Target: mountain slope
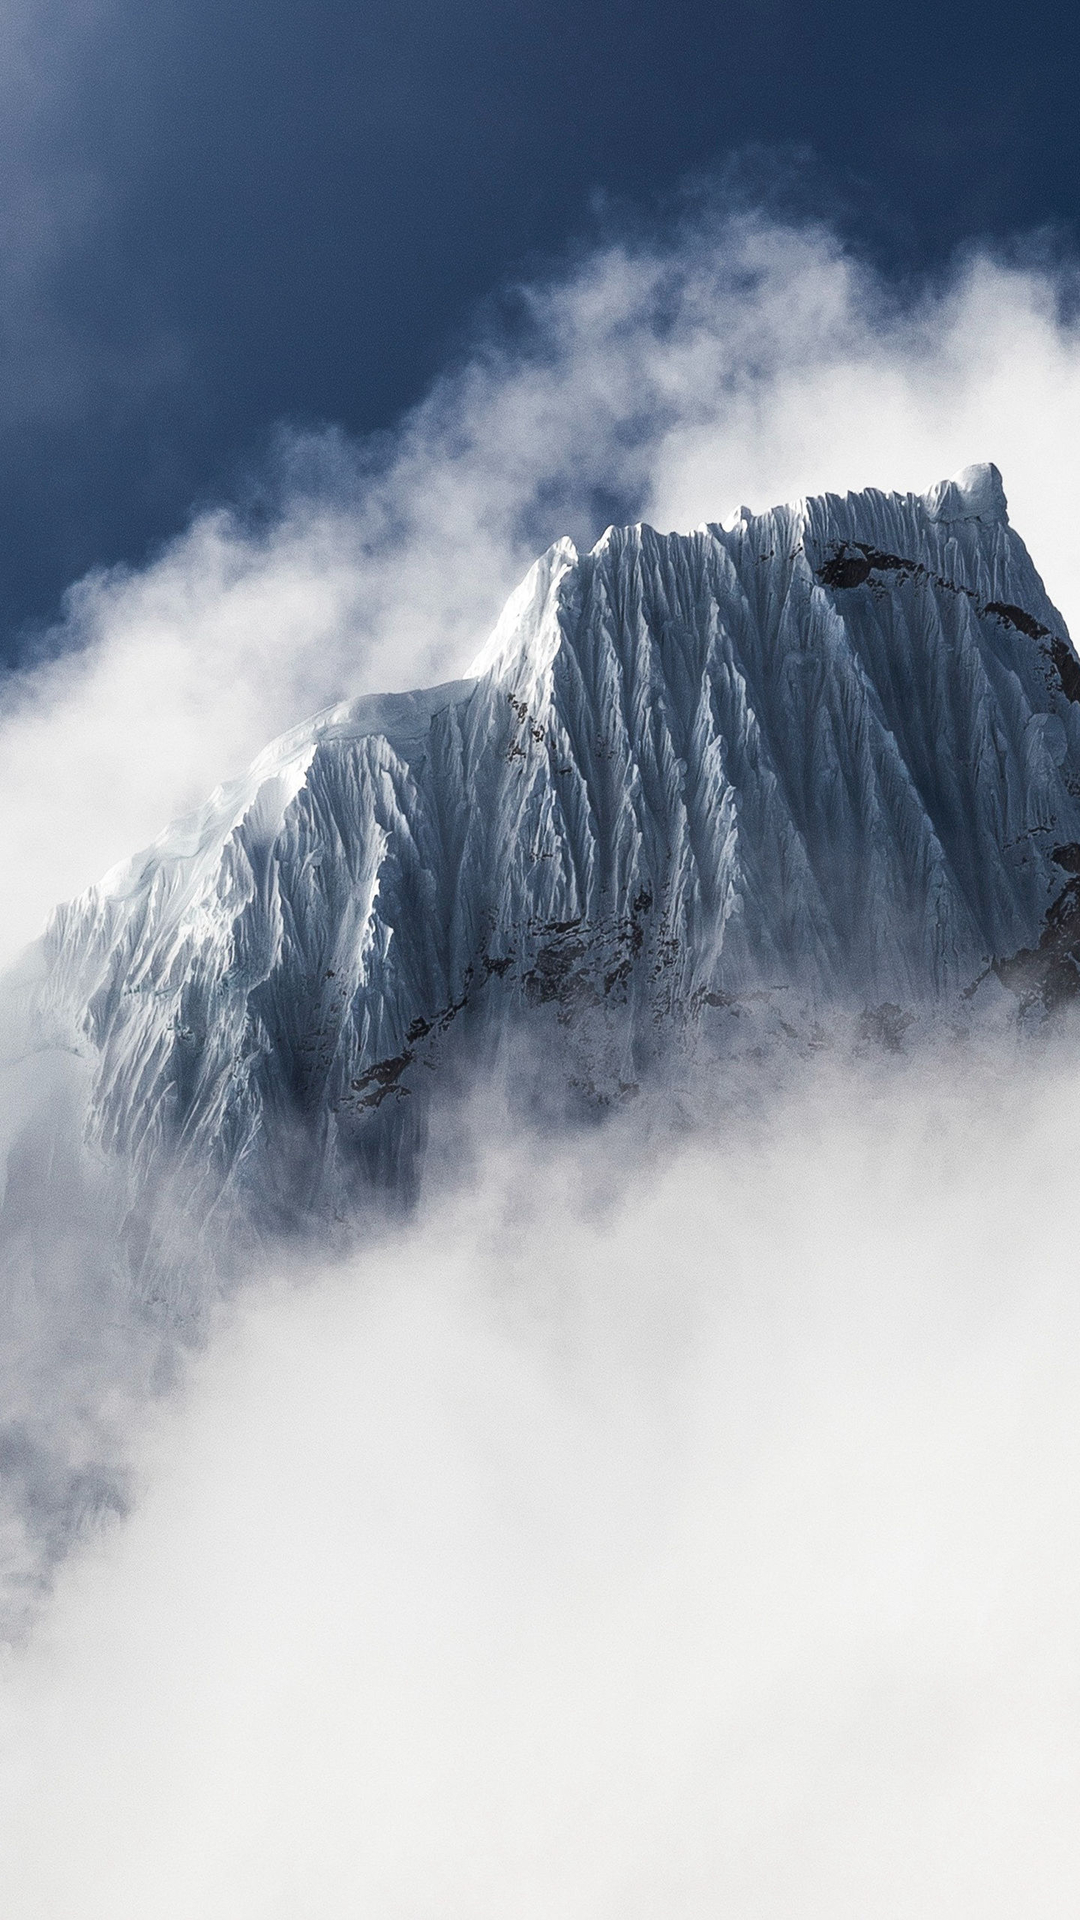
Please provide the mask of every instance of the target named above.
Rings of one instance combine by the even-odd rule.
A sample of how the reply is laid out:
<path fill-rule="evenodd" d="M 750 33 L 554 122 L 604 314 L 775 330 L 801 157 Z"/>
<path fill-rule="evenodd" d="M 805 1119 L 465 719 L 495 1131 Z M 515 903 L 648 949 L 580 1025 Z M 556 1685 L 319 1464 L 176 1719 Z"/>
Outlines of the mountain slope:
<path fill-rule="evenodd" d="M 825 1008 L 903 1009 L 960 995 L 990 970 L 1028 997 L 1054 1001 L 1071 989 L 1074 897 L 1080 874 L 1080 664 L 1008 515 L 997 469 L 981 466 L 922 495 L 831 495 L 681 535 L 612 528 L 587 556 L 561 541 L 529 572 L 467 680 L 429 691 L 363 701 L 329 711 L 266 750 L 249 774 L 56 916 L 44 941 L 36 1018 L 50 1041 L 87 1058 L 92 1135 L 145 1186 L 177 1169 L 205 1214 L 237 1202 L 275 1222 L 340 1206 L 357 1178 L 384 1182 L 401 1175 L 441 1068 L 489 1052 L 520 1027 L 541 1039 L 540 1061 L 599 1103 L 624 1096 L 674 1047 L 723 1058 L 748 1016 L 809 1036 Z"/>

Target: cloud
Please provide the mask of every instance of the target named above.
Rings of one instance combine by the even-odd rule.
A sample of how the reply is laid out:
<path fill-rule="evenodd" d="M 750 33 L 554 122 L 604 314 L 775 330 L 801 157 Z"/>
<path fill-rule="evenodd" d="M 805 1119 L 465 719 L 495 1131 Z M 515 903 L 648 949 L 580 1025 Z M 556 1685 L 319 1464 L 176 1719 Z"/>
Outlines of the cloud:
<path fill-rule="evenodd" d="M 156 1415 L 137 1450 L 144 1495 L 130 1520 L 69 1567 L 37 1641 L 4 1676 L 0 1784 L 7 1912 L 14 1916 L 333 1916 L 686 1915 L 948 1916 L 1070 1913 L 1078 1863 L 1073 1812 L 1080 1759 L 1075 1710 L 1079 1337 L 1072 1224 L 1056 1188 L 1078 1112 L 1072 1049 L 1057 1072 L 1001 1060 L 900 1064 L 807 1080 L 751 1125 L 666 1150 L 502 1148 L 466 1197 L 434 1207 L 409 1234 L 331 1272 L 268 1285 L 227 1317 L 179 1398 Z"/>
<path fill-rule="evenodd" d="M 459 675 L 534 553 L 563 532 L 589 543 L 610 517 L 643 517 L 670 528 L 721 518 L 743 499 L 758 509 L 807 492 L 865 486 L 923 487 L 974 459 L 993 458 L 1004 471 L 1013 513 L 1066 616 L 1080 608 L 1080 540 L 1075 513 L 1080 417 L 1080 353 L 1064 269 L 1011 265 L 974 253 L 947 282 L 905 294 L 890 288 L 822 226 L 784 224 L 699 203 L 660 236 L 615 239 L 581 256 L 560 276 L 516 291 L 512 325 L 488 329 L 393 435 L 359 447 L 338 434 L 282 435 L 248 503 L 202 515 L 145 570 L 92 575 L 73 588 L 47 659 L 6 683 L 0 733 L 0 856 L 6 877 L 5 955 L 34 934 L 53 902 L 80 889 L 245 763 L 277 731 L 341 695 Z"/>

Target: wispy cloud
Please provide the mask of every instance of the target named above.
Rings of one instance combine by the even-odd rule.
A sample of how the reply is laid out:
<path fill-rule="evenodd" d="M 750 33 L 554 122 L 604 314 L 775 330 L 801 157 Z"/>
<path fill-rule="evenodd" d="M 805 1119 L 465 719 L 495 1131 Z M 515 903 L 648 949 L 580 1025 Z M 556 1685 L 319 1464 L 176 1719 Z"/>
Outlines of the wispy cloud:
<path fill-rule="evenodd" d="M 79 889 L 251 757 L 273 733 L 343 693 L 404 686 L 461 673 L 518 576 L 543 544 L 565 532 L 590 542 L 610 517 L 643 517 L 672 528 L 823 489 L 923 487 L 974 459 L 994 458 L 1004 473 L 1013 513 L 1066 616 L 1080 608 L 1080 542 L 1075 511 L 1080 415 L 1080 342 L 1065 309 L 1063 275 L 972 256 L 946 283 L 902 298 L 826 230 L 698 207 L 662 239 L 615 240 L 581 258 L 561 277 L 518 291 L 515 327 L 483 337 L 389 438 L 358 447 L 337 434 L 281 437 L 257 506 L 203 515 L 146 570 L 91 576 L 72 590 L 51 660 L 7 684 L 0 733 L 0 845 L 7 885 L 6 953 L 31 936 L 54 901 Z"/>

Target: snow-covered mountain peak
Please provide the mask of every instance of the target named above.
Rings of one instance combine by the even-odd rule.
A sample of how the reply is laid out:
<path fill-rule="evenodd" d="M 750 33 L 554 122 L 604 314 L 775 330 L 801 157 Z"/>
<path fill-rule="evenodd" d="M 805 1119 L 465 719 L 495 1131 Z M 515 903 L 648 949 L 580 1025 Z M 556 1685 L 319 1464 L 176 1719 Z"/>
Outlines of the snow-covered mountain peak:
<path fill-rule="evenodd" d="M 1008 522 L 1007 502 L 1000 472 L 994 463 L 981 463 L 967 466 L 947 480 L 940 482 L 929 490 L 926 496 L 930 518 L 946 522 L 976 518 L 986 521 Z"/>
<path fill-rule="evenodd" d="M 507 671 L 542 674 L 550 665 L 561 639 L 557 615 L 558 592 L 563 580 L 579 561 L 577 549 L 569 538 L 560 538 L 535 562 L 508 600 L 491 635 L 468 669 L 468 678 L 477 679 L 489 673 L 501 678 Z"/>
<path fill-rule="evenodd" d="M 560 540 L 528 572 L 466 678 L 434 689 L 335 706 L 272 745 L 245 776 L 57 916 L 46 939 L 38 1022 L 52 1043 L 82 1052 L 91 1067 L 91 1133 L 148 1177 L 181 1163 L 210 1206 L 243 1193 L 255 1209 L 336 1208 L 359 1167 L 384 1180 L 420 1142 L 427 1099 L 450 1060 L 478 1059 L 521 1030 L 542 1041 L 538 1057 L 595 1105 L 621 1099 L 676 1055 L 717 1062 L 765 1032 L 810 1046 L 830 1007 L 879 1020 L 894 1038 L 917 1007 L 1005 988 L 1052 1006 L 1074 990 L 1080 943 L 1080 664 L 1007 513 L 998 469 L 981 465 L 920 494 L 827 495 L 675 535 L 640 526 L 610 529 L 587 555 Z"/>

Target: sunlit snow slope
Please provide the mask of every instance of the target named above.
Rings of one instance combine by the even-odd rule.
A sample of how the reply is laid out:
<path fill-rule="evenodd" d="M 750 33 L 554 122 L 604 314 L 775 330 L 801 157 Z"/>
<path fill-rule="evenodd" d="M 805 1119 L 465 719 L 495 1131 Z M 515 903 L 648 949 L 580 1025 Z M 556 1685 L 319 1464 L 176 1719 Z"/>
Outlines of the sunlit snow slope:
<path fill-rule="evenodd" d="M 55 917 L 47 936 L 39 1015 L 52 1039 L 90 1059 L 93 1133 L 147 1174 L 177 1154 L 209 1206 L 242 1191 L 263 1206 L 331 1207 L 356 1167 L 378 1175 L 421 1129 L 426 1093 L 447 1073 L 522 1025 L 541 1041 L 540 1058 L 572 1060 L 581 1097 L 603 1102 L 627 1095 L 668 1046 L 723 1049 L 751 1008 L 804 1037 L 827 1006 L 871 1009 L 887 1038 L 914 1004 L 960 995 L 989 972 L 1024 997 L 1053 1003 L 1071 989 L 1080 850 L 1080 667 L 1007 511 L 997 469 L 977 466 L 926 494 L 829 496 L 673 536 L 638 527 L 609 531 L 589 555 L 559 541 L 529 573 L 467 679 L 428 692 L 361 701 L 325 713 L 268 749 L 244 778 Z"/>

